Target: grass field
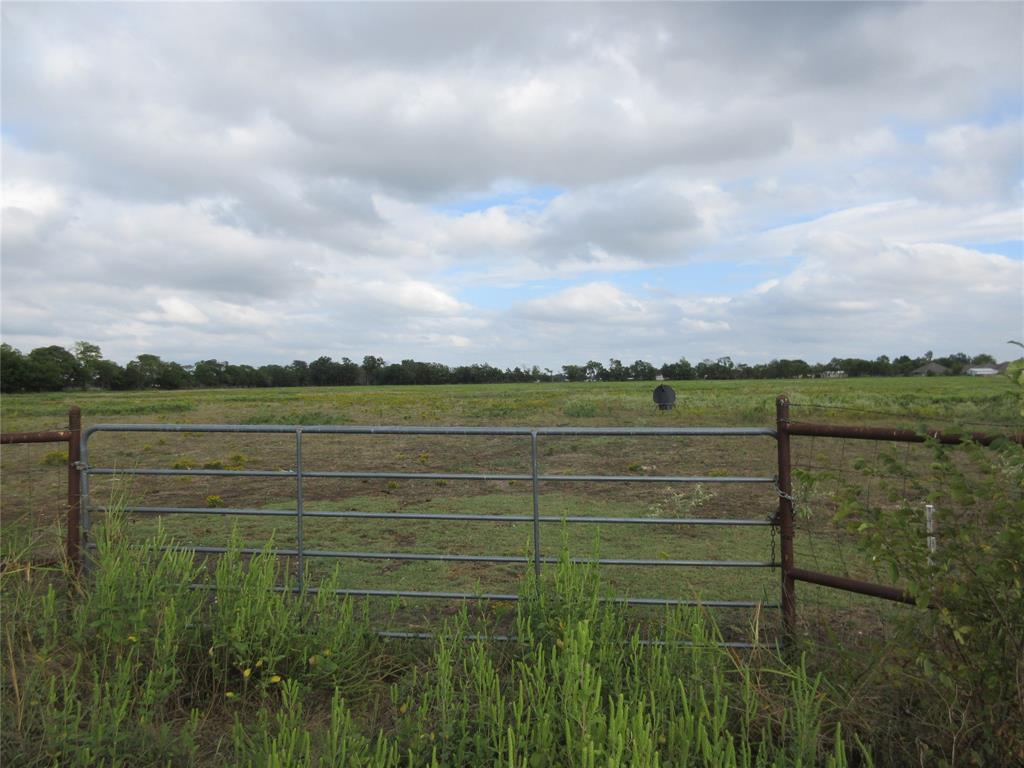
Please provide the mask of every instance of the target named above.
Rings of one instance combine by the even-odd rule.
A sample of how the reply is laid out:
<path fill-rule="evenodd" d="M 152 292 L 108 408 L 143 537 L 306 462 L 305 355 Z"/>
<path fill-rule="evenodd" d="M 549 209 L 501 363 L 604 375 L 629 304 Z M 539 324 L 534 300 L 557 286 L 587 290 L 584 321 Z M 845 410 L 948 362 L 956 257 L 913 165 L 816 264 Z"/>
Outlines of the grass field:
<path fill-rule="evenodd" d="M 903 721 L 881 713 L 904 711 L 929 690 L 886 679 L 909 668 L 889 661 L 900 640 L 887 638 L 894 620 L 915 609 L 801 584 L 797 598 L 808 663 L 761 650 L 752 655 L 624 652 L 636 631 L 693 639 L 721 630 L 726 639 L 778 638 L 776 610 L 718 609 L 710 612 L 718 629 L 701 629 L 702 615 L 635 607 L 610 619 L 596 611 L 578 572 L 546 564 L 536 594 L 526 563 L 308 558 L 308 580 L 341 588 L 514 593 L 524 596 L 520 604 L 411 599 L 371 601 L 362 616 L 351 602 L 289 602 L 281 595 L 261 596 L 267 583 L 295 583 L 295 562 L 229 557 L 220 561 L 163 560 L 126 545 L 170 541 L 195 545 L 293 548 L 297 535 L 295 518 L 227 516 L 222 509 L 295 510 L 295 479 L 194 476 L 93 477 L 93 504 L 194 507 L 209 513 L 120 516 L 93 583 L 80 594 L 54 591 L 51 572 L 31 565 L 59 553 L 65 470 L 60 445 L 12 445 L 0 450 L 5 615 L 4 697 L 5 751 L 33 764 L 158 764 L 172 753 L 176 764 L 228 765 L 439 764 L 639 764 L 754 765 L 761 749 L 771 764 L 872 764 L 915 764 L 948 749 L 943 700 L 920 711 L 939 717 L 931 741 L 907 740 Z M 84 423 L 574 426 L 774 426 L 774 396 L 788 393 L 796 421 L 1017 432 L 1023 427 L 1017 391 L 1005 379 L 917 379 L 675 383 L 680 405 L 667 413 L 653 408 L 650 383 L 243 390 L 7 396 L 0 403 L 4 432 L 61 428 L 70 404 L 81 405 Z M 770 519 L 778 500 L 771 484 L 716 484 L 714 477 L 775 475 L 775 441 L 769 437 L 543 437 L 538 447 L 541 474 L 702 475 L 706 483 L 542 483 L 542 555 L 667 560 L 777 560 L 770 526 L 566 524 L 562 517 Z M 308 478 L 304 484 L 304 545 L 307 549 L 531 556 L 533 526 L 529 523 L 409 520 L 397 513 L 531 514 L 531 482 Z M 794 437 L 797 511 L 796 565 L 892 584 L 859 544 L 858 534 L 836 523 L 837 487 L 855 485 L 871 507 L 896 509 L 925 503 L 933 461 L 924 446 Z M 527 474 L 530 470 L 529 438 L 305 434 L 303 470 Z M 222 434 L 190 430 L 173 433 L 97 433 L 89 444 L 92 467 L 279 470 L 295 466 L 295 435 Z M 608 567 L 601 568 L 601 594 L 685 599 L 779 601 L 776 568 Z M 377 642 L 371 629 L 437 630 L 446 625 L 458 632 L 548 629 L 515 650 L 438 640 L 430 649 Z M 193 598 L 183 585 L 196 578 L 221 585 L 217 600 Z M 382 514 L 380 518 L 325 518 L 315 513 L 342 510 Z M 659 707 L 682 692 L 684 711 Z"/>
<path fill-rule="evenodd" d="M 358 424 L 504 426 L 774 426 L 774 395 L 785 392 L 792 398 L 794 420 L 918 427 L 1020 428 L 1017 397 L 1006 379 L 957 377 L 676 383 L 678 408 L 664 413 L 653 407 L 650 382 L 415 387 L 64 393 L 4 397 L 0 411 L 5 432 L 58 427 L 72 403 L 82 407 L 84 423 Z M 113 498 L 135 505 L 210 508 L 210 515 L 160 515 L 167 533 L 184 543 L 222 547 L 236 529 L 247 546 L 295 547 L 296 521 L 285 518 L 248 518 L 219 514 L 216 508 L 295 509 L 293 479 L 178 477 L 93 478 L 92 501 L 101 505 Z M 548 437 L 539 446 L 542 474 L 774 476 L 775 441 L 761 437 L 664 438 Z M 530 471 L 529 440 L 519 437 L 370 436 L 304 436 L 304 470 L 522 474 Z M 734 518 L 767 520 L 778 502 L 771 486 L 705 483 L 700 486 L 641 483 L 542 483 L 542 516 Z M 542 555 L 553 558 L 565 545 L 573 556 L 665 560 L 773 561 L 772 528 L 747 526 L 549 525 L 542 526 Z M 308 518 L 304 522 L 304 548 L 318 550 L 529 556 L 532 552 L 530 523 Z M 306 511 L 439 512 L 500 515 L 532 512 L 531 484 L 521 481 L 373 480 L 306 479 L 304 497 Z M 90 440 L 90 465 L 120 468 L 230 469 L 270 470 L 294 467 L 294 436 L 187 433 L 99 433 Z M 776 569 L 608 566 L 603 578 L 619 594 L 632 597 L 778 601 Z M 350 559 L 341 562 L 349 588 L 514 593 L 527 567 L 523 564 Z M 8 446 L 2 452 L 4 526 L 8 531 L 45 530 L 49 538 L 35 538 L 43 548 L 57 541 L 42 523 L 60 516 L 60 446 Z M 885 581 L 830 522 L 828 499 L 805 497 L 803 507 L 818 512 L 801 520 L 796 559 L 802 567 Z M 794 440 L 794 466 L 851 475 L 857 461 L 879 461 L 878 444 L 802 438 Z M 402 622 L 416 628 L 429 624 L 441 607 L 420 601 L 402 605 Z M 857 610 L 871 602 L 811 587 L 812 604 Z M 140 538 L 154 533 L 155 516 L 136 515 L 132 525 Z M 334 568 L 333 559 L 306 560 L 315 579 Z M 749 612 L 727 610 L 723 620 L 742 628 Z M 901 446 L 902 457 L 912 459 L 919 449 Z"/>

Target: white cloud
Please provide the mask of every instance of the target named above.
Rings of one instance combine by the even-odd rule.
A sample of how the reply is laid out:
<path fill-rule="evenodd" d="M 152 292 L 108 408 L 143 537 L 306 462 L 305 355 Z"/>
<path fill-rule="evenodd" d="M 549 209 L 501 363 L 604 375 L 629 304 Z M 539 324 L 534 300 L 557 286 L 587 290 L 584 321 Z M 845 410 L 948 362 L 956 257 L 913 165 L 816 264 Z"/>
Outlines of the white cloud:
<path fill-rule="evenodd" d="M 167 297 L 156 300 L 162 311 L 161 313 L 149 312 L 141 314 L 139 318 L 149 322 L 165 322 L 173 324 L 195 324 L 200 325 L 209 322 L 209 318 L 200 310 L 189 302 L 178 297 Z"/>
<path fill-rule="evenodd" d="M 426 314 L 431 315 L 450 315 L 470 309 L 434 285 L 418 281 L 400 280 L 395 282 L 369 281 L 347 286 L 357 296 L 361 295 L 383 308 L 402 311 L 412 315 Z"/>
<path fill-rule="evenodd" d="M 1019 5 L 888 4 L 393 5 L 193 5 L 186 16 L 166 5 L 105 6 L 14 3 L 3 6 L 3 338 L 22 347 L 89 337 L 121 360 L 143 352 L 260 362 L 323 354 L 551 364 L 579 356 L 808 356 L 955 347 L 975 350 L 1020 320 L 1020 261 L 973 251 L 972 246 L 1024 240 L 1021 36 L 1024 14 Z M 488 289 L 509 291 L 504 301 L 471 300 Z M 963 305 L 963 296 L 979 297 L 987 311 Z M 475 210 L 458 201 L 494 199 Z"/>

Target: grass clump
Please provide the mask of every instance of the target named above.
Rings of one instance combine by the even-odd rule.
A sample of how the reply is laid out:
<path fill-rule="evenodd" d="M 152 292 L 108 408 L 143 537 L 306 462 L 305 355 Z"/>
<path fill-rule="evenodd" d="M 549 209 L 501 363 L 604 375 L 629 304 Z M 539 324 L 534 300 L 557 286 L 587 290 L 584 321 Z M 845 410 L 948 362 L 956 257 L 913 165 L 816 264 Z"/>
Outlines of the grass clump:
<path fill-rule="evenodd" d="M 47 452 L 40 461 L 40 465 L 48 467 L 55 467 L 66 466 L 68 462 L 68 454 L 67 450 L 59 450 Z"/>
<path fill-rule="evenodd" d="M 567 556 L 543 580 L 526 579 L 512 624 L 517 641 L 488 640 L 496 626 L 478 625 L 465 605 L 432 641 L 384 641 L 374 632 L 367 605 L 337 595 L 345 572 L 339 571 L 316 588 L 297 595 L 292 575 L 268 550 L 249 556 L 236 539 L 212 570 L 160 531 L 141 545 L 127 545 L 122 518 L 112 513 L 99 529 L 98 547 L 87 578 L 70 594 L 57 586 L 4 574 L 5 628 L 2 751 L 17 765 L 189 765 L 388 766 L 797 765 L 845 766 L 853 750 L 835 723 L 827 682 L 763 646 L 742 659 L 714 643 L 721 638 L 703 612 L 671 609 L 650 625 L 658 642 L 646 643 L 641 627 L 630 625 L 620 607 L 598 599 L 604 593 L 593 566 L 572 566 Z"/>

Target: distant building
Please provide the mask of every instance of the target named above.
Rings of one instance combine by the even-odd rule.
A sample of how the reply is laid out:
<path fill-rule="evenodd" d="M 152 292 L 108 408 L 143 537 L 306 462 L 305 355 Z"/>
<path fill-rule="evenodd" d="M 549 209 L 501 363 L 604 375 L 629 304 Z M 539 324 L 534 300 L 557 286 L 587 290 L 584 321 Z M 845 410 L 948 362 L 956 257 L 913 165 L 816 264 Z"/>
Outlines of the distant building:
<path fill-rule="evenodd" d="M 820 373 L 818 378 L 845 378 L 847 375 L 844 370 L 828 370 Z"/>
<path fill-rule="evenodd" d="M 915 369 L 911 373 L 911 375 L 920 376 L 926 376 L 930 375 L 934 376 L 939 375 L 946 375 L 950 373 L 950 369 L 944 365 L 934 362 L 930 362 Z"/>
<path fill-rule="evenodd" d="M 967 375 L 974 376 L 988 376 L 997 375 L 1001 372 L 998 369 L 990 367 L 971 367 L 966 371 Z"/>

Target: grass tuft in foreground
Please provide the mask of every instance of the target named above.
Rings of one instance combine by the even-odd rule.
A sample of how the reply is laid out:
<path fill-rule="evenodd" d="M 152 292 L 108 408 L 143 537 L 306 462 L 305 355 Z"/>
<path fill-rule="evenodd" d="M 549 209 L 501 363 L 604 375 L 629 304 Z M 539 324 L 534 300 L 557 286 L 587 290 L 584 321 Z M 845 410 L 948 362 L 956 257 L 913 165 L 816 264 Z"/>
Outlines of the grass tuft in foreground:
<path fill-rule="evenodd" d="M 7 762 L 24 766 L 163 765 L 317 766 L 482 765 L 524 766 L 844 766 L 855 753 L 860 764 L 871 764 L 866 751 L 837 727 L 827 682 L 765 647 L 741 655 L 719 646 L 717 629 L 700 610 L 670 610 L 657 623 L 657 642 L 646 643 L 618 607 L 596 600 L 602 589 L 595 570 L 562 562 L 550 583 L 525 582 L 514 623 L 517 640 L 508 643 L 473 634 L 466 608 L 453 615 L 434 641 L 383 641 L 372 629 L 364 605 L 330 594 L 341 582 L 336 575 L 317 594 L 293 595 L 277 561 L 267 554 L 246 559 L 234 548 L 209 571 L 160 531 L 140 546 L 125 543 L 123 519 L 114 513 L 102 527 L 90 577 L 82 583 L 65 582 L 59 572 L 29 580 L 16 570 L 3 572 L 4 627 L 2 749 Z M 218 589 L 192 589 L 193 581 Z"/>

